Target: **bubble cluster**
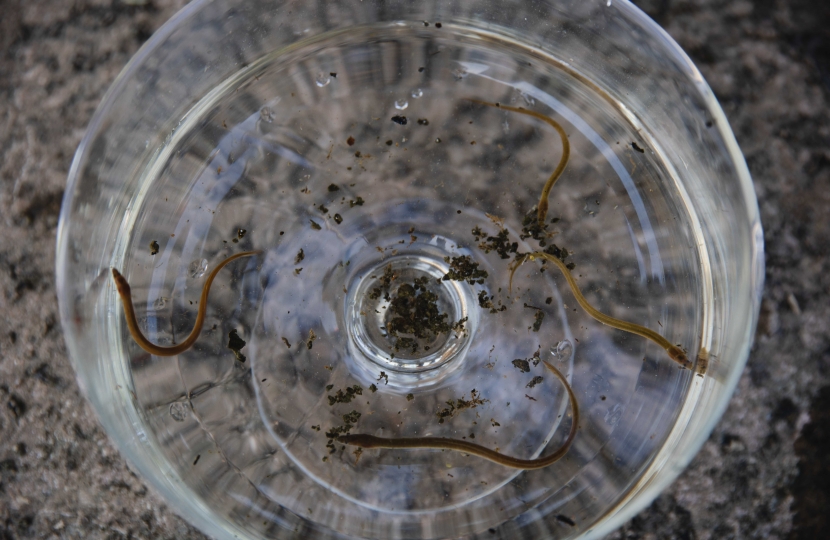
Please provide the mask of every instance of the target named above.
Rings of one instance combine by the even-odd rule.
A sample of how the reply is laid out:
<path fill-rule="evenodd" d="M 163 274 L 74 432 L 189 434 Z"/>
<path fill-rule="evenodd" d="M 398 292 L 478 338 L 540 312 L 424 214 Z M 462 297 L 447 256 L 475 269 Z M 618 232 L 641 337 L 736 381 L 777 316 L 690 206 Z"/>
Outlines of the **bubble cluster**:
<path fill-rule="evenodd" d="M 171 416 L 175 421 L 180 422 L 184 421 L 187 417 L 189 413 L 189 409 L 187 404 L 180 402 L 175 402 L 170 405 L 169 411 Z"/>
<path fill-rule="evenodd" d="M 260 117 L 263 121 L 267 123 L 271 123 L 274 121 L 275 117 L 274 111 L 268 107 L 263 107 L 260 111 Z"/>

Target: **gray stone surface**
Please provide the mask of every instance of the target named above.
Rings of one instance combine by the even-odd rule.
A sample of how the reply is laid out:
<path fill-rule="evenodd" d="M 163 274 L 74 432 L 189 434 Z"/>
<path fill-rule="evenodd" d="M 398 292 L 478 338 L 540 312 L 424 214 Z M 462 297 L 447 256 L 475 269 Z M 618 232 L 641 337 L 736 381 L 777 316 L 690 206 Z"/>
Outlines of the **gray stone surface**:
<path fill-rule="evenodd" d="M 728 411 L 690 467 L 653 505 L 611 536 L 615 539 L 664 538 L 830 538 L 830 312 L 830 120 L 830 3 L 808 0 L 637 0 L 692 56 L 723 105 L 753 174 L 762 214 L 767 252 L 766 288 L 755 346 Z M 56 223 L 69 164 L 90 116 L 115 76 L 144 40 L 182 5 L 184 0 L 0 0 L 0 408 L 0 538 L 205 538 L 176 515 L 132 473 L 100 427 L 77 387 L 57 321 L 54 272 Z"/>

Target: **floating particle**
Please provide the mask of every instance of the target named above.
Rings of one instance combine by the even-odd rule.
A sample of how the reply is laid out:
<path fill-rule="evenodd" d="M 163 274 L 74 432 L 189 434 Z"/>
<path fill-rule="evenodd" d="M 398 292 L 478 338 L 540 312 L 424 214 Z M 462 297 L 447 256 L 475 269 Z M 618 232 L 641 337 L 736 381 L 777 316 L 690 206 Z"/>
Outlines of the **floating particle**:
<path fill-rule="evenodd" d="M 511 362 L 516 368 L 525 373 L 530 372 L 530 366 L 528 360 L 522 359 L 516 359 Z"/>
<path fill-rule="evenodd" d="M 576 525 L 576 523 L 571 519 L 561 514 L 557 514 L 555 517 L 558 521 L 568 525 L 572 527 Z"/>
<path fill-rule="evenodd" d="M 239 337 L 236 329 L 232 329 L 228 334 L 229 341 L 227 347 L 229 349 L 233 352 L 237 360 L 244 363 L 246 360 L 246 356 L 241 353 L 241 349 L 247 344 L 243 339 Z"/>
<path fill-rule="evenodd" d="M 538 332 L 540 329 L 545 316 L 544 312 L 540 310 L 537 310 L 534 316 L 534 322 L 532 328 L 533 332 Z"/>

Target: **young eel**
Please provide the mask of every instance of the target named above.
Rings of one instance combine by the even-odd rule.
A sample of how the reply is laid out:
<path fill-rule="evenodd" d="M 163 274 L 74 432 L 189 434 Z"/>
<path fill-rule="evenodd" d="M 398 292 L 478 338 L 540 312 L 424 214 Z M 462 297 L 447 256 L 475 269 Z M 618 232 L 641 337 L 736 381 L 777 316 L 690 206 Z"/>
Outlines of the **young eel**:
<path fill-rule="evenodd" d="M 617 329 L 638 335 L 651 341 L 667 351 L 669 357 L 681 366 L 688 369 L 692 369 L 693 365 L 683 350 L 678 346 L 673 344 L 653 330 L 637 324 L 625 321 L 603 314 L 588 303 L 577 285 L 575 280 L 565 264 L 559 258 L 545 252 L 533 252 L 522 256 L 513 262 L 509 280 L 509 289 L 512 289 L 513 277 L 518 267 L 526 261 L 531 261 L 542 258 L 554 263 L 564 276 L 577 302 L 590 315 L 599 322 Z"/>
<path fill-rule="evenodd" d="M 569 160 L 570 150 L 569 140 L 565 131 L 561 125 L 551 118 L 543 115 L 540 113 L 522 108 L 488 102 L 472 98 L 467 98 L 467 100 L 478 104 L 496 108 L 504 109 L 509 111 L 534 117 L 546 123 L 555 129 L 558 133 L 561 139 L 562 145 L 562 154 L 559 162 L 556 168 L 548 179 L 542 190 L 537 208 L 537 220 L 540 227 L 543 227 L 549 206 L 548 201 L 549 195 L 554 185 L 563 172 Z"/>
<path fill-rule="evenodd" d="M 511 290 L 513 276 L 518 267 L 526 261 L 543 258 L 554 263 L 564 275 L 577 301 L 583 309 L 600 322 L 614 328 L 632 333 L 650 340 L 666 350 L 670 357 L 682 367 L 690 369 L 694 366 L 683 350 L 678 346 L 674 345 L 657 333 L 643 326 L 614 318 L 604 314 L 592 307 L 583 296 L 571 274 L 563 262 L 558 258 L 544 252 L 534 252 L 523 256 L 513 263 L 510 276 L 510 286 Z M 549 194 L 555 183 L 561 175 L 569 159 L 570 150 L 568 138 L 562 126 L 554 120 L 535 111 L 468 98 L 472 102 L 531 116 L 545 122 L 550 125 L 559 133 L 562 143 L 563 151 L 558 165 L 543 188 L 538 206 L 537 219 L 540 226 L 544 226 L 544 222 L 547 214 Z"/>
<path fill-rule="evenodd" d="M 260 251 L 248 251 L 235 254 L 222 261 L 208 276 L 203 287 L 194 328 L 184 341 L 176 345 L 167 347 L 154 344 L 144 336 L 138 326 L 131 297 L 131 290 L 127 280 L 113 267 L 112 274 L 119 294 L 122 300 L 124 312 L 128 328 L 133 338 L 142 349 L 156 356 L 175 356 L 189 349 L 197 340 L 203 327 L 206 311 L 208 294 L 213 281 L 219 271 L 227 264 L 237 259 L 262 253 Z"/>
<path fill-rule="evenodd" d="M 438 437 L 386 438 L 365 434 L 353 434 L 340 436 L 336 439 L 339 443 L 360 447 L 366 449 L 374 448 L 397 449 L 429 449 L 452 450 L 480 457 L 507 467 L 529 470 L 545 468 L 562 458 L 568 451 L 574 440 L 579 424 L 579 411 L 576 397 L 564 375 L 552 365 L 543 360 L 545 365 L 561 382 L 568 392 L 572 414 L 572 422 L 568 437 L 559 449 L 549 455 L 535 459 L 522 459 L 505 455 L 480 445 L 463 440 Z"/>

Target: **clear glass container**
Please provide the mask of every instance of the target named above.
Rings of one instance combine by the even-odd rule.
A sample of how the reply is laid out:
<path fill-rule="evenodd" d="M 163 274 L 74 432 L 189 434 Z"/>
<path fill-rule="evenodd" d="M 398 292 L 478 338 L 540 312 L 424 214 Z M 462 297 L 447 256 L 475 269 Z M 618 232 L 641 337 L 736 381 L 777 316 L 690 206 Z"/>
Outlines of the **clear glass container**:
<path fill-rule="evenodd" d="M 57 275 L 62 325 L 81 386 L 124 455 L 179 513 L 214 538 L 517 538 L 594 538 L 607 533 L 649 503 L 688 464 L 724 410 L 746 360 L 757 317 L 763 274 L 762 233 L 750 177 L 725 117 L 699 72 L 667 34 L 627 1 L 260 1 L 217 0 L 192 2 L 153 36 L 119 76 L 95 114 L 70 170 L 58 234 Z M 476 444 L 522 460 L 540 458 L 566 445 L 563 459 L 531 471 L 448 448 L 361 448 L 337 437 L 347 432 L 391 438 L 439 437 Z M 198 318 L 202 288 L 213 269 L 231 254 L 257 250 L 219 270 L 204 307 L 204 325 L 194 346 L 174 356 L 151 355 L 135 344 L 110 268 L 128 279 L 140 331 L 164 347 L 183 341 Z M 686 351 L 691 362 L 683 369 L 651 340 L 602 324 L 578 305 L 561 271 L 550 261 L 520 257 L 546 249 L 569 264 L 587 302 L 605 314 L 651 329 Z M 574 417 L 567 390 L 542 360 L 562 371 L 578 402 L 579 419 L 572 445 L 566 446 Z M 547 198 L 541 190 L 560 162 L 566 166 Z M 543 200 L 549 203 L 543 229 L 533 232 Z"/>

